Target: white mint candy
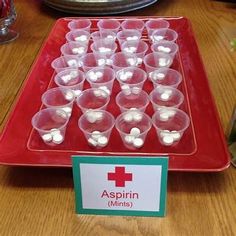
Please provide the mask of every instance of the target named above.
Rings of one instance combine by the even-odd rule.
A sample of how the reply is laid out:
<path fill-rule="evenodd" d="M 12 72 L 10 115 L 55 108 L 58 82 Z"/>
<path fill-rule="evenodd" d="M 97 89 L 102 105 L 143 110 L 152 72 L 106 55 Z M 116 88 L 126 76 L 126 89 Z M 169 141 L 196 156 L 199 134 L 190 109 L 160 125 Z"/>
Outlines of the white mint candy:
<path fill-rule="evenodd" d="M 111 94 L 111 93 L 107 86 L 100 86 L 99 89 L 103 90 L 105 93 L 106 94 L 102 93 L 101 95 L 104 97 L 106 97 Z"/>
<path fill-rule="evenodd" d="M 107 35 L 106 37 L 107 39 L 111 39 L 115 40 L 116 37 L 111 35 Z"/>
<path fill-rule="evenodd" d="M 44 141 L 47 142 L 51 142 L 52 141 L 52 137 L 51 133 L 46 133 L 48 134 L 45 134 L 41 136 Z"/>
<path fill-rule="evenodd" d="M 142 120 L 143 116 L 140 112 L 132 112 L 133 114 L 133 120 L 138 122 Z"/>
<path fill-rule="evenodd" d="M 133 46 L 124 48 L 124 51 L 131 53 L 135 53 L 137 49 L 136 47 L 131 47 Z"/>
<path fill-rule="evenodd" d="M 74 99 L 74 95 L 73 92 L 68 91 L 68 92 L 65 93 L 65 99 L 69 101 L 73 100 Z"/>
<path fill-rule="evenodd" d="M 168 130 L 164 130 L 160 132 L 160 137 L 163 137 L 167 135 L 170 135 L 170 131 Z"/>
<path fill-rule="evenodd" d="M 132 122 L 133 121 L 133 117 L 132 112 L 127 112 L 129 113 L 126 113 L 123 117 L 126 122 Z"/>
<path fill-rule="evenodd" d="M 93 131 L 91 137 L 95 140 L 97 141 L 100 136 L 101 138 L 101 132 L 99 131 Z"/>
<path fill-rule="evenodd" d="M 70 74 L 62 76 L 61 75 L 61 80 L 66 84 L 72 79 Z"/>
<path fill-rule="evenodd" d="M 144 143 L 143 139 L 139 138 L 135 138 L 133 141 L 133 145 L 137 148 L 138 148 L 142 147 Z"/>
<path fill-rule="evenodd" d="M 153 79 L 151 78 L 155 79 L 155 73 L 153 72 L 149 72 L 148 76 L 149 76 L 150 79 Z"/>
<path fill-rule="evenodd" d="M 102 66 L 106 64 L 106 60 L 104 59 L 98 59 L 98 61 L 97 62 L 99 66 Z"/>
<path fill-rule="evenodd" d="M 81 42 L 87 41 L 87 36 L 85 35 L 80 35 L 82 36 L 78 36 L 74 38 L 76 42 L 77 41 L 83 41 Z"/>
<path fill-rule="evenodd" d="M 128 64 L 132 66 L 135 66 L 137 61 L 135 60 L 137 59 L 132 58 L 128 58 L 127 61 Z"/>
<path fill-rule="evenodd" d="M 55 128 L 54 128 L 50 130 L 51 135 L 54 136 L 52 135 L 60 134 L 60 130 Z"/>
<path fill-rule="evenodd" d="M 131 71 L 127 71 L 126 73 L 125 71 L 125 74 L 128 79 L 131 78 L 132 78 L 133 74 Z"/>
<path fill-rule="evenodd" d="M 135 137 L 138 137 L 139 136 L 141 132 L 139 128 L 135 127 L 134 127 L 130 130 L 130 134 Z"/>
<path fill-rule="evenodd" d="M 67 116 L 67 112 L 66 114 L 62 109 L 58 109 L 57 111 L 56 109 L 56 114 L 61 117 L 65 119 L 66 117 L 67 119 L 68 114 Z"/>
<path fill-rule="evenodd" d="M 121 87 L 122 90 L 129 90 L 130 89 L 129 85 L 125 84 L 124 83 Z"/>
<path fill-rule="evenodd" d="M 100 71 L 98 71 L 94 74 L 96 74 L 97 78 L 101 78 L 103 75 L 104 74 Z"/>
<path fill-rule="evenodd" d="M 169 100 L 170 96 L 168 93 L 164 92 L 165 93 L 162 93 L 160 97 L 161 99 L 161 100 L 165 101 Z"/>
<path fill-rule="evenodd" d="M 98 139 L 98 145 L 102 147 L 106 146 L 108 143 L 108 138 L 104 136 L 100 136 Z"/>
<path fill-rule="evenodd" d="M 100 51 L 98 52 L 105 53 L 111 52 L 111 49 L 109 48 L 104 47 L 100 47 L 98 50 Z"/>
<path fill-rule="evenodd" d="M 171 110 L 167 110 L 166 112 L 170 118 L 171 117 L 173 116 L 177 113 L 175 111 L 170 109 Z"/>
<path fill-rule="evenodd" d="M 160 120 L 163 121 L 167 121 L 169 119 L 169 115 L 168 112 L 164 112 L 160 113 Z"/>
<path fill-rule="evenodd" d="M 96 142 L 93 138 L 89 138 L 88 141 L 89 144 L 95 147 L 97 146 L 97 140 Z"/>
<path fill-rule="evenodd" d="M 159 52 L 164 52 L 165 48 L 164 46 L 158 46 L 157 48 Z"/>
<path fill-rule="evenodd" d="M 96 115 L 95 117 L 95 112 L 91 111 L 87 111 L 86 113 L 86 117 L 89 122 L 91 123 L 95 123 L 97 120 Z"/>
<path fill-rule="evenodd" d="M 72 78 L 76 78 L 78 76 L 78 72 L 76 71 L 71 71 L 70 74 L 71 79 Z"/>
<path fill-rule="evenodd" d="M 96 117 L 96 121 L 99 120 L 101 120 L 103 118 L 103 114 L 104 113 L 100 112 L 96 111 L 98 112 L 93 112 L 94 114 L 95 119 Z"/>
<path fill-rule="evenodd" d="M 96 97 L 100 97 L 103 96 L 103 91 L 98 89 L 96 90 L 94 90 L 94 94 Z"/>
<path fill-rule="evenodd" d="M 83 92 L 80 90 L 75 90 L 73 91 L 75 96 L 77 97 Z"/>
<path fill-rule="evenodd" d="M 174 141 L 174 138 L 170 135 L 167 135 L 163 136 L 162 140 L 165 145 L 172 145 Z"/>
<path fill-rule="evenodd" d="M 156 73 L 158 74 L 154 74 L 156 75 L 156 79 L 161 80 L 165 78 L 165 74 L 163 73 Z"/>
<path fill-rule="evenodd" d="M 164 58 L 160 58 L 159 61 L 159 66 L 164 67 L 168 64 L 166 59 Z"/>
<path fill-rule="evenodd" d="M 174 141 L 175 141 L 179 140 L 181 136 L 179 132 L 175 131 L 171 131 L 171 136 L 173 137 Z"/>
<path fill-rule="evenodd" d="M 78 65 L 76 60 L 75 59 L 71 59 L 67 61 L 68 66 L 71 67 L 77 67 Z"/>
<path fill-rule="evenodd" d="M 126 135 L 124 138 L 125 142 L 129 144 L 133 143 L 133 142 L 135 138 L 133 135 Z"/>
<path fill-rule="evenodd" d="M 139 94 L 140 93 L 142 89 L 138 87 L 133 87 L 131 90 L 133 94 Z"/>
<path fill-rule="evenodd" d="M 172 93 L 172 90 L 170 89 L 165 89 L 164 92 L 169 95 L 173 94 Z"/>
<path fill-rule="evenodd" d="M 141 63 L 143 62 L 142 58 L 137 58 L 137 65 L 143 64 Z"/>
<path fill-rule="evenodd" d="M 66 112 L 66 113 L 70 115 L 72 111 L 72 108 L 70 107 L 64 107 L 60 109 L 62 109 L 62 110 Z"/>
<path fill-rule="evenodd" d="M 72 51 L 73 54 L 83 54 L 85 52 L 85 48 L 84 47 L 81 47 L 77 48 L 73 48 Z"/>
<path fill-rule="evenodd" d="M 167 47 L 164 47 L 163 52 L 168 53 L 172 52 L 171 51 L 171 49 Z"/>
<path fill-rule="evenodd" d="M 164 36 L 158 35 L 154 35 L 153 38 L 154 41 L 160 41 L 164 39 Z"/>
<path fill-rule="evenodd" d="M 89 75 L 89 79 L 93 82 L 96 82 L 98 78 L 95 72 L 94 71 L 90 71 L 92 72 L 89 72 L 88 77 Z"/>
<path fill-rule="evenodd" d="M 120 73 L 119 74 L 119 79 L 122 81 L 127 81 L 128 77 L 127 77 L 126 73 L 122 72 Z"/>
<path fill-rule="evenodd" d="M 58 134 L 53 135 L 52 142 L 56 144 L 59 144 L 63 142 L 64 138 L 60 133 Z"/>
<path fill-rule="evenodd" d="M 139 36 L 130 36 L 126 38 L 127 41 L 136 40 L 140 39 L 137 37 Z"/>
<path fill-rule="evenodd" d="M 112 65 L 113 61 L 110 59 L 106 59 L 106 65 Z"/>

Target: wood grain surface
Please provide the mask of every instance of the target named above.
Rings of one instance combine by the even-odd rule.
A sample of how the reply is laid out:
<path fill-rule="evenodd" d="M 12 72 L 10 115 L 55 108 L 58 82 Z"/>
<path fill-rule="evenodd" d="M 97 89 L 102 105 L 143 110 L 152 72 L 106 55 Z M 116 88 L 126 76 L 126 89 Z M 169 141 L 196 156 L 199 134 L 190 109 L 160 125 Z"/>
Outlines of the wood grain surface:
<path fill-rule="evenodd" d="M 99 236 L 110 235 L 153 235 L 236 235 L 236 169 L 232 167 L 221 173 L 169 173 L 168 181 L 167 216 L 162 218 L 99 216 L 77 216 L 74 211 L 74 193 L 71 169 L 41 168 L 12 167 L 0 166 L 0 235 L 45 235 L 95 235 Z M 222 125 L 225 132 L 236 100 L 236 53 L 231 53 L 229 42 L 236 34 L 236 5 L 212 0 L 162 0 L 147 8 L 124 15 L 185 16 L 191 20 L 198 45 L 209 80 L 210 85 L 219 113 Z M 17 20 L 13 27 L 20 32 L 20 37 L 10 44 L 0 45 L 0 114 L 1 130 L 6 121 L 10 110 L 40 48 L 56 19 L 70 15 L 50 9 L 43 5 L 41 1 L 33 0 L 15 0 L 16 9 L 18 14 Z"/>

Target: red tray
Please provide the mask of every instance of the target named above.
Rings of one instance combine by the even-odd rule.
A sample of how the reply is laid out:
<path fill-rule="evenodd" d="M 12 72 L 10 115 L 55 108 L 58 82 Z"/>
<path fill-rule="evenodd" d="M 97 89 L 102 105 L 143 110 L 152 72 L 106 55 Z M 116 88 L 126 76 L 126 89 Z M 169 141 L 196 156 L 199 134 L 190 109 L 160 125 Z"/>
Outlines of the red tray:
<path fill-rule="evenodd" d="M 99 150 L 89 147 L 83 135 L 77 126 L 78 117 L 82 114 L 75 104 L 72 117 L 68 125 L 67 131 L 64 143 L 55 147 L 50 147 L 43 143 L 36 131 L 32 129 L 31 122 L 31 118 L 36 112 L 42 108 L 41 100 L 41 96 L 49 87 L 55 87 L 53 80 L 54 72 L 50 65 L 53 60 L 60 55 L 60 46 L 65 43 L 65 35 L 69 30 L 67 26 L 68 22 L 74 18 L 61 18 L 56 23 L 44 44 L 30 72 L 22 89 L 18 100 L 1 135 L 0 142 L 0 163 L 7 165 L 42 166 L 71 167 L 71 155 L 131 156 L 148 156 L 153 157 L 167 155 L 169 156 L 169 170 L 176 171 L 196 171 L 203 172 L 224 170 L 230 165 L 230 160 L 226 144 L 213 99 L 209 87 L 207 79 L 190 23 L 186 18 L 180 17 L 165 18 L 169 21 L 171 28 L 178 32 L 179 36 L 177 42 L 179 46 L 179 53 L 174 61 L 172 68 L 176 69 L 182 73 L 183 77 L 183 81 L 179 89 L 185 94 L 185 101 L 181 108 L 188 113 L 191 119 L 191 124 L 181 140 L 177 145 L 169 147 L 162 146 L 157 139 L 154 128 L 152 128 L 148 135 L 144 146 L 137 151 L 131 151 L 125 148 L 116 130 L 113 130 L 110 142 L 108 146 Z M 116 116 L 119 112 L 118 108 L 115 104 L 114 99 L 119 90 L 118 82 L 116 81 L 114 85 L 113 92 L 108 110 Z M 149 93 L 152 89 L 151 82 L 147 81 L 143 88 Z M 97 18 L 91 18 L 92 22 L 92 31 L 96 30 Z M 152 116 L 153 112 L 151 105 L 146 109 L 148 114 Z M 147 41 L 147 37 L 144 31 L 143 39 Z M 150 17 L 139 17 L 141 19 L 146 20 Z M 123 21 L 126 18 L 116 18 Z"/>

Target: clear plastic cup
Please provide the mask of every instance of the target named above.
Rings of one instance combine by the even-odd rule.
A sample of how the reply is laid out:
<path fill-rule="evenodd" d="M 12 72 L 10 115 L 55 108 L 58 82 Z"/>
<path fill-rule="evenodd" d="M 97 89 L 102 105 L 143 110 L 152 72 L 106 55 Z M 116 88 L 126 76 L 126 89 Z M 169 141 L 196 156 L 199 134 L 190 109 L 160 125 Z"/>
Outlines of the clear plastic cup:
<path fill-rule="evenodd" d="M 155 30 L 162 28 L 169 28 L 170 25 L 168 21 L 160 18 L 158 19 L 152 19 L 148 20 L 145 24 L 149 38 L 150 38 L 150 37 Z"/>
<path fill-rule="evenodd" d="M 121 52 L 120 52 L 113 54 L 111 57 L 112 66 L 115 71 L 117 71 L 126 68 L 126 67 L 135 66 L 137 65 L 137 59 L 136 55 L 129 53 Z"/>
<path fill-rule="evenodd" d="M 182 81 L 182 75 L 176 70 L 169 68 L 160 68 L 156 70 L 155 70 L 148 74 L 150 79 L 153 83 L 154 88 L 161 85 L 166 86 L 170 86 L 176 88 L 177 88 Z"/>
<path fill-rule="evenodd" d="M 158 86 L 149 94 L 150 100 L 152 104 L 154 112 L 155 111 L 164 107 L 170 107 L 179 108 L 181 104 L 182 104 L 184 100 L 184 96 L 182 93 L 182 92 L 175 88 L 168 86 Z"/>
<path fill-rule="evenodd" d="M 66 129 L 69 119 L 69 118 L 66 113 L 67 112 L 61 111 L 58 112 L 58 109 L 54 108 L 47 108 L 41 110 L 34 115 L 31 122 L 34 129 L 37 130 L 40 136 L 44 142 L 48 145 L 54 146 L 59 144 L 63 142 L 65 138 Z"/>
<path fill-rule="evenodd" d="M 90 34 L 89 32 L 84 30 L 81 30 L 77 29 L 79 30 L 74 30 L 67 33 L 65 37 L 68 42 L 73 41 L 79 42 L 81 43 L 88 44 L 90 39 Z"/>
<path fill-rule="evenodd" d="M 174 59 L 176 54 L 179 50 L 179 48 L 177 44 L 173 42 L 164 40 L 165 41 L 162 41 L 155 43 L 151 45 L 151 50 L 154 52 L 159 52 L 169 54 L 172 58 L 173 59 Z"/>
<path fill-rule="evenodd" d="M 114 31 L 108 30 L 104 30 L 100 31 L 96 31 L 92 33 L 91 34 L 92 40 L 95 41 L 101 39 L 108 39 L 114 41 L 116 40 L 116 33 L 112 32 Z"/>
<path fill-rule="evenodd" d="M 65 44 L 61 46 L 60 50 L 62 54 L 62 55 L 66 56 L 70 55 L 74 55 L 80 57 L 86 54 L 88 49 L 88 45 L 80 42 L 70 41 L 72 42 L 65 43 Z"/>
<path fill-rule="evenodd" d="M 107 57 L 105 56 L 107 55 L 103 55 L 100 53 L 91 52 L 93 53 L 88 53 L 85 55 L 81 57 L 81 61 L 82 67 L 85 73 L 86 72 L 87 72 L 95 67 L 100 67 L 108 65 L 106 64 L 111 64 L 111 63 Z"/>
<path fill-rule="evenodd" d="M 98 21 L 97 25 L 99 29 L 99 31 L 108 30 L 110 30 L 114 32 L 115 33 L 117 33 L 119 30 L 120 26 L 120 22 L 118 20 L 112 19 L 102 19 Z"/>
<path fill-rule="evenodd" d="M 72 90 L 75 96 L 75 97 L 79 95 L 82 92 L 85 79 L 85 75 L 82 71 L 75 69 L 67 69 L 69 70 L 65 70 L 59 73 L 54 77 L 54 81 L 57 85 L 57 86 L 65 88 Z"/>
<path fill-rule="evenodd" d="M 147 105 L 148 107 L 149 102 L 149 98 L 148 94 L 144 91 L 143 90 L 137 94 L 133 94 L 133 93 L 128 95 L 123 91 L 119 92 L 117 96 L 116 97 L 116 104 L 119 106 L 120 110 L 122 113 L 127 111 L 134 112 L 138 111 L 143 112 L 145 112 Z"/>
<path fill-rule="evenodd" d="M 117 37 L 120 47 L 124 42 L 129 41 L 137 41 L 141 40 L 142 34 L 137 30 L 122 30 L 117 33 Z"/>
<path fill-rule="evenodd" d="M 156 130 L 158 138 L 161 144 L 165 145 L 166 146 L 170 146 L 175 144 L 179 142 L 187 128 L 188 128 L 190 123 L 190 119 L 188 115 L 183 111 L 177 108 L 164 108 L 157 110 L 154 114 L 152 118 L 152 122 Z"/>
<path fill-rule="evenodd" d="M 117 45 L 114 40 L 111 40 L 106 38 L 104 39 L 99 39 L 95 41 L 91 44 L 91 50 L 94 52 L 96 52 L 106 56 L 106 57 L 110 57 L 113 53 L 114 54 L 117 49 Z"/>
<path fill-rule="evenodd" d="M 69 69 L 77 69 L 82 66 L 80 58 L 77 56 L 68 55 L 66 56 L 61 56 L 53 60 L 51 64 L 52 68 L 58 73 L 64 70 Z"/>
<path fill-rule="evenodd" d="M 72 113 L 74 98 L 75 100 L 74 92 L 69 89 L 60 87 L 56 87 L 48 90 L 45 92 L 43 94 L 41 98 L 42 102 L 46 107 L 51 108 L 57 108 L 58 110 L 58 112 L 62 110 L 67 113 L 68 116 L 70 117 Z"/>
<path fill-rule="evenodd" d="M 151 76 L 153 75 L 150 73 L 158 69 L 159 68 L 166 67 L 170 67 L 173 61 L 170 55 L 162 53 L 153 52 L 146 55 L 143 60 L 146 70 L 150 79 Z"/>
<path fill-rule="evenodd" d="M 110 100 L 110 96 L 103 90 L 94 88 L 90 88 L 85 90 L 77 97 L 76 102 L 78 106 L 81 110 L 84 113 L 90 111 L 92 112 L 94 110 L 106 110 L 108 104 Z M 93 117 L 90 118 L 93 119 Z"/>
<path fill-rule="evenodd" d="M 147 115 L 146 114 L 139 111 L 126 111 L 128 112 L 121 113 L 117 118 L 115 124 L 117 130 L 118 130 L 124 145 L 129 149 L 134 150 L 140 148 L 144 145 L 146 137 L 148 133 L 151 128 L 152 124 L 151 118 Z"/>
<path fill-rule="evenodd" d="M 90 32 L 91 25 L 92 23 L 90 22 L 92 21 L 86 18 L 83 18 L 79 19 L 73 20 L 68 23 L 68 27 L 71 31 L 74 30 L 78 30 L 76 29 L 83 30 L 89 32 Z"/>
<path fill-rule="evenodd" d="M 81 129 L 89 145 L 96 148 L 102 148 L 108 145 L 110 137 L 111 132 L 115 124 L 115 120 L 112 114 L 106 111 L 100 110 L 94 110 L 93 113 L 94 117 L 97 117 L 97 119 L 91 122 L 90 118 L 89 120 L 88 112 L 84 113 L 79 119 L 78 124 L 79 128 Z"/>
<path fill-rule="evenodd" d="M 175 31 L 171 29 L 165 28 L 161 28 L 163 29 L 158 29 L 153 32 L 150 37 L 152 43 L 154 43 L 159 42 L 164 40 L 169 41 L 175 42 L 176 41 L 178 37 L 178 33 Z"/>
<path fill-rule="evenodd" d="M 136 55 L 137 56 L 138 64 L 139 65 L 141 65 L 143 61 L 143 59 L 148 49 L 148 44 L 145 42 L 141 40 L 137 41 L 128 41 L 124 42 L 121 46 L 121 51 L 128 53 L 132 53 Z"/>
<path fill-rule="evenodd" d="M 133 29 L 139 31 L 141 34 L 143 30 L 145 26 L 145 25 L 144 21 L 140 19 L 127 19 L 125 20 L 121 23 L 121 26 L 122 30 L 129 30 Z"/>
<path fill-rule="evenodd" d="M 96 88 L 104 90 L 108 95 L 111 95 L 114 81 L 116 77 L 115 72 L 114 70 L 109 67 L 96 67 L 87 72 L 86 77 L 87 80 L 92 88 Z"/>
<path fill-rule="evenodd" d="M 117 71 L 116 76 L 121 88 L 121 89 L 125 94 L 130 95 L 131 93 L 136 94 L 140 93 L 147 78 L 147 75 L 145 71 L 139 68 L 135 67 L 128 67 Z"/>

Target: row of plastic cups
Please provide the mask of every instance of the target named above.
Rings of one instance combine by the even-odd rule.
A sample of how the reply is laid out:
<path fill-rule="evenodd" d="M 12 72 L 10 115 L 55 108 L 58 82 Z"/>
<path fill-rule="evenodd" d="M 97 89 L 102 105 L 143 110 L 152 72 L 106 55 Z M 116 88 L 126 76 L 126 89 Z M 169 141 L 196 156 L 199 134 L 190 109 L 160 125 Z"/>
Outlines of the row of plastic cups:
<path fill-rule="evenodd" d="M 142 90 L 137 94 L 132 93 L 127 95 L 124 91 L 119 92 L 116 97 L 116 103 L 120 109 L 121 113 L 129 110 L 131 114 L 134 110 L 138 111 L 145 112 L 146 108 L 151 100 L 154 112 L 164 107 L 171 108 L 169 107 L 179 108 L 184 100 L 184 95 L 179 90 L 172 87 L 164 86 L 159 86 L 152 91 L 149 95 L 146 92 Z M 97 119 L 93 113 L 93 111 L 98 109 L 101 110 L 106 110 L 108 104 L 110 100 L 110 96 L 104 90 L 96 88 L 90 88 L 85 90 L 77 97 L 76 101 L 78 106 L 83 113 L 90 111 L 89 115 L 91 120 Z"/>
<path fill-rule="evenodd" d="M 114 126 L 115 126 L 118 131 L 125 146 L 129 149 L 134 149 L 141 148 L 144 144 L 147 135 L 153 124 L 156 130 L 158 138 L 161 144 L 169 146 L 179 142 L 184 132 L 189 127 L 190 119 L 186 113 L 176 108 L 165 108 L 156 111 L 152 117 L 152 119 L 147 115 L 139 111 L 135 111 L 131 114 L 127 112 L 121 114 L 115 119 L 111 113 L 103 110 L 98 110 L 94 111 L 99 118 L 92 122 L 88 117 L 87 112 L 82 115 L 79 119 L 78 124 L 84 135 L 89 145 L 98 148 L 106 147 L 109 141 L 111 132 Z M 65 112 L 61 111 L 60 112 L 55 108 L 47 108 L 36 113 L 32 119 L 32 125 L 38 132 L 44 142 L 49 145 L 56 145 L 62 143 L 65 138 L 66 129 L 69 119 Z"/>
<path fill-rule="evenodd" d="M 136 30 L 142 33 L 145 27 L 147 31 L 150 35 L 154 30 L 161 28 L 169 28 L 170 24 L 167 20 L 161 18 L 157 19 L 148 19 L 145 23 L 143 20 L 139 19 L 135 19 L 129 18 L 131 19 L 126 19 L 121 22 L 117 20 L 113 19 L 102 19 L 98 21 L 97 26 L 100 31 L 109 30 L 110 30 L 116 33 L 118 32 L 120 28 L 123 30 L 137 29 Z M 70 30 L 74 30 L 79 29 L 84 30 L 88 32 L 90 32 L 92 21 L 86 18 L 82 18 L 80 19 L 73 20 L 68 23 L 68 27 Z"/>
<path fill-rule="evenodd" d="M 140 148 L 144 145 L 146 137 L 153 124 L 156 130 L 157 136 L 161 144 L 167 146 L 173 145 L 178 143 L 182 137 L 185 131 L 188 127 L 190 123 L 189 116 L 183 111 L 179 109 L 175 108 L 163 108 L 156 111 L 152 117 L 152 119 L 146 114 L 142 112 L 138 111 L 128 112 L 121 113 L 117 118 L 115 124 L 117 130 L 118 130 L 124 145 L 129 149 L 133 150 L 139 148 Z M 162 118 L 165 117 L 165 119 Z"/>
<path fill-rule="evenodd" d="M 184 101 L 184 97 L 183 93 L 179 90 L 175 88 L 167 86 L 159 86 L 152 90 L 152 91 L 149 95 L 144 91 L 143 90 L 138 93 L 134 94 L 135 93 L 128 94 L 123 91 L 119 92 L 116 97 L 116 103 L 119 107 L 121 112 L 123 112 L 137 110 L 144 112 L 149 104 L 150 101 L 151 103 L 154 111 L 156 111 L 164 107 L 170 107 L 179 108 L 182 104 Z"/>
<path fill-rule="evenodd" d="M 147 79 L 147 73 L 143 70 L 137 67 L 129 67 L 120 70 L 115 73 L 113 69 L 109 67 L 95 67 L 87 72 L 86 74 L 80 70 L 76 69 L 69 69 L 59 72 L 54 78 L 55 83 L 60 87 L 71 89 L 74 93 L 75 97 L 79 95 L 83 89 L 85 78 L 89 83 L 91 88 L 96 88 L 104 90 L 109 96 L 112 92 L 113 84 L 116 78 L 120 85 L 121 90 L 127 95 L 134 94 L 138 94 L 143 88 L 144 84 Z M 168 86 L 176 88 L 178 87 L 182 80 L 182 76 L 178 71 L 168 68 L 161 68 L 151 73 L 151 80 L 155 88 L 161 85 L 164 86 Z"/>
<path fill-rule="evenodd" d="M 51 64 L 52 68 L 58 73 L 66 69 L 73 68 L 82 68 L 86 72 L 90 70 L 95 67 L 107 66 L 111 66 L 115 71 L 128 67 L 133 66 L 139 66 L 140 62 L 135 54 L 131 53 L 124 52 L 120 52 L 114 53 L 111 57 L 107 57 L 107 56 L 100 53 L 92 52 L 94 53 L 88 53 L 82 57 L 72 56 L 61 56 L 53 60 Z M 173 59 L 169 54 L 158 52 L 154 52 L 146 55 L 141 59 L 145 66 L 146 70 L 148 74 L 153 71 L 159 68 L 165 67 L 169 67 L 172 65 Z"/>
<path fill-rule="evenodd" d="M 141 64 L 143 59 L 147 52 L 149 48 L 148 44 L 141 40 L 137 40 L 139 41 L 125 41 L 121 46 L 121 51 L 128 53 L 134 54 L 137 56 L 138 64 Z M 92 52 L 99 53 L 103 56 L 105 56 L 109 59 L 117 50 L 117 44 L 113 41 L 105 39 L 99 39 L 91 44 L 91 48 Z M 87 53 L 88 49 L 88 45 L 78 42 L 72 42 L 74 41 L 66 43 L 60 48 L 62 55 L 67 56 L 76 56 L 81 57 L 85 55 Z M 152 52 L 159 52 L 170 55 L 172 59 L 174 59 L 176 54 L 178 51 L 178 46 L 176 43 L 167 41 L 161 41 L 152 45 L 151 44 L 151 48 Z"/>
<path fill-rule="evenodd" d="M 108 40 L 115 43 L 116 39 L 117 39 L 120 46 L 125 42 L 137 41 L 141 40 L 142 36 L 142 35 L 139 31 L 135 29 L 123 30 L 118 32 L 117 34 L 110 30 L 96 31 L 90 34 L 89 32 L 82 30 L 79 29 L 68 32 L 65 37 L 66 37 L 67 42 L 78 42 L 87 46 L 89 43 L 91 37 L 94 43 L 95 42 L 102 39 L 104 40 Z M 150 43 L 154 43 L 163 41 L 174 42 L 176 41 L 178 37 L 178 33 L 175 31 L 171 29 L 165 28 L 162 28 L 155 30 L 149 35 L 148 36 Z"/>
<path fill-rule="evenodd" d="M 106 89 L 101 87 L 95 87 L 81 91 L 76 97 L 74 93 L 69 88 L 58 87 L 47 90 L 42 96 L 42 103 L 47 107 L 53 107 L 63 111 L 66 112 L 67 116 L 70 117 L 72 113 L 74 100 L 76 99 L 76 103 L 83 113 L 91 111 L 91 120 L 97 118 L 93 115 L 92 111 L 98 109 L 102 110 L 106 110 L 108 104 L 110 100 L 109 88 Z M 183 103 L 184 99 L 184 95 L 180 91 L 175 88 L 167 86 L 158 86 L 148 95 L 145 91 L 141 90 L 138 93 L 134 92 L 128 93 L 124 90 L 118 93 L 116 97 L 116 103 L 119 107 L 121 112 L 137 110 L 144 112 L 150 101 L 151 101 L 154 111 L 155 111 L 163 107 L 174 107 L 178 108 Z"/>

